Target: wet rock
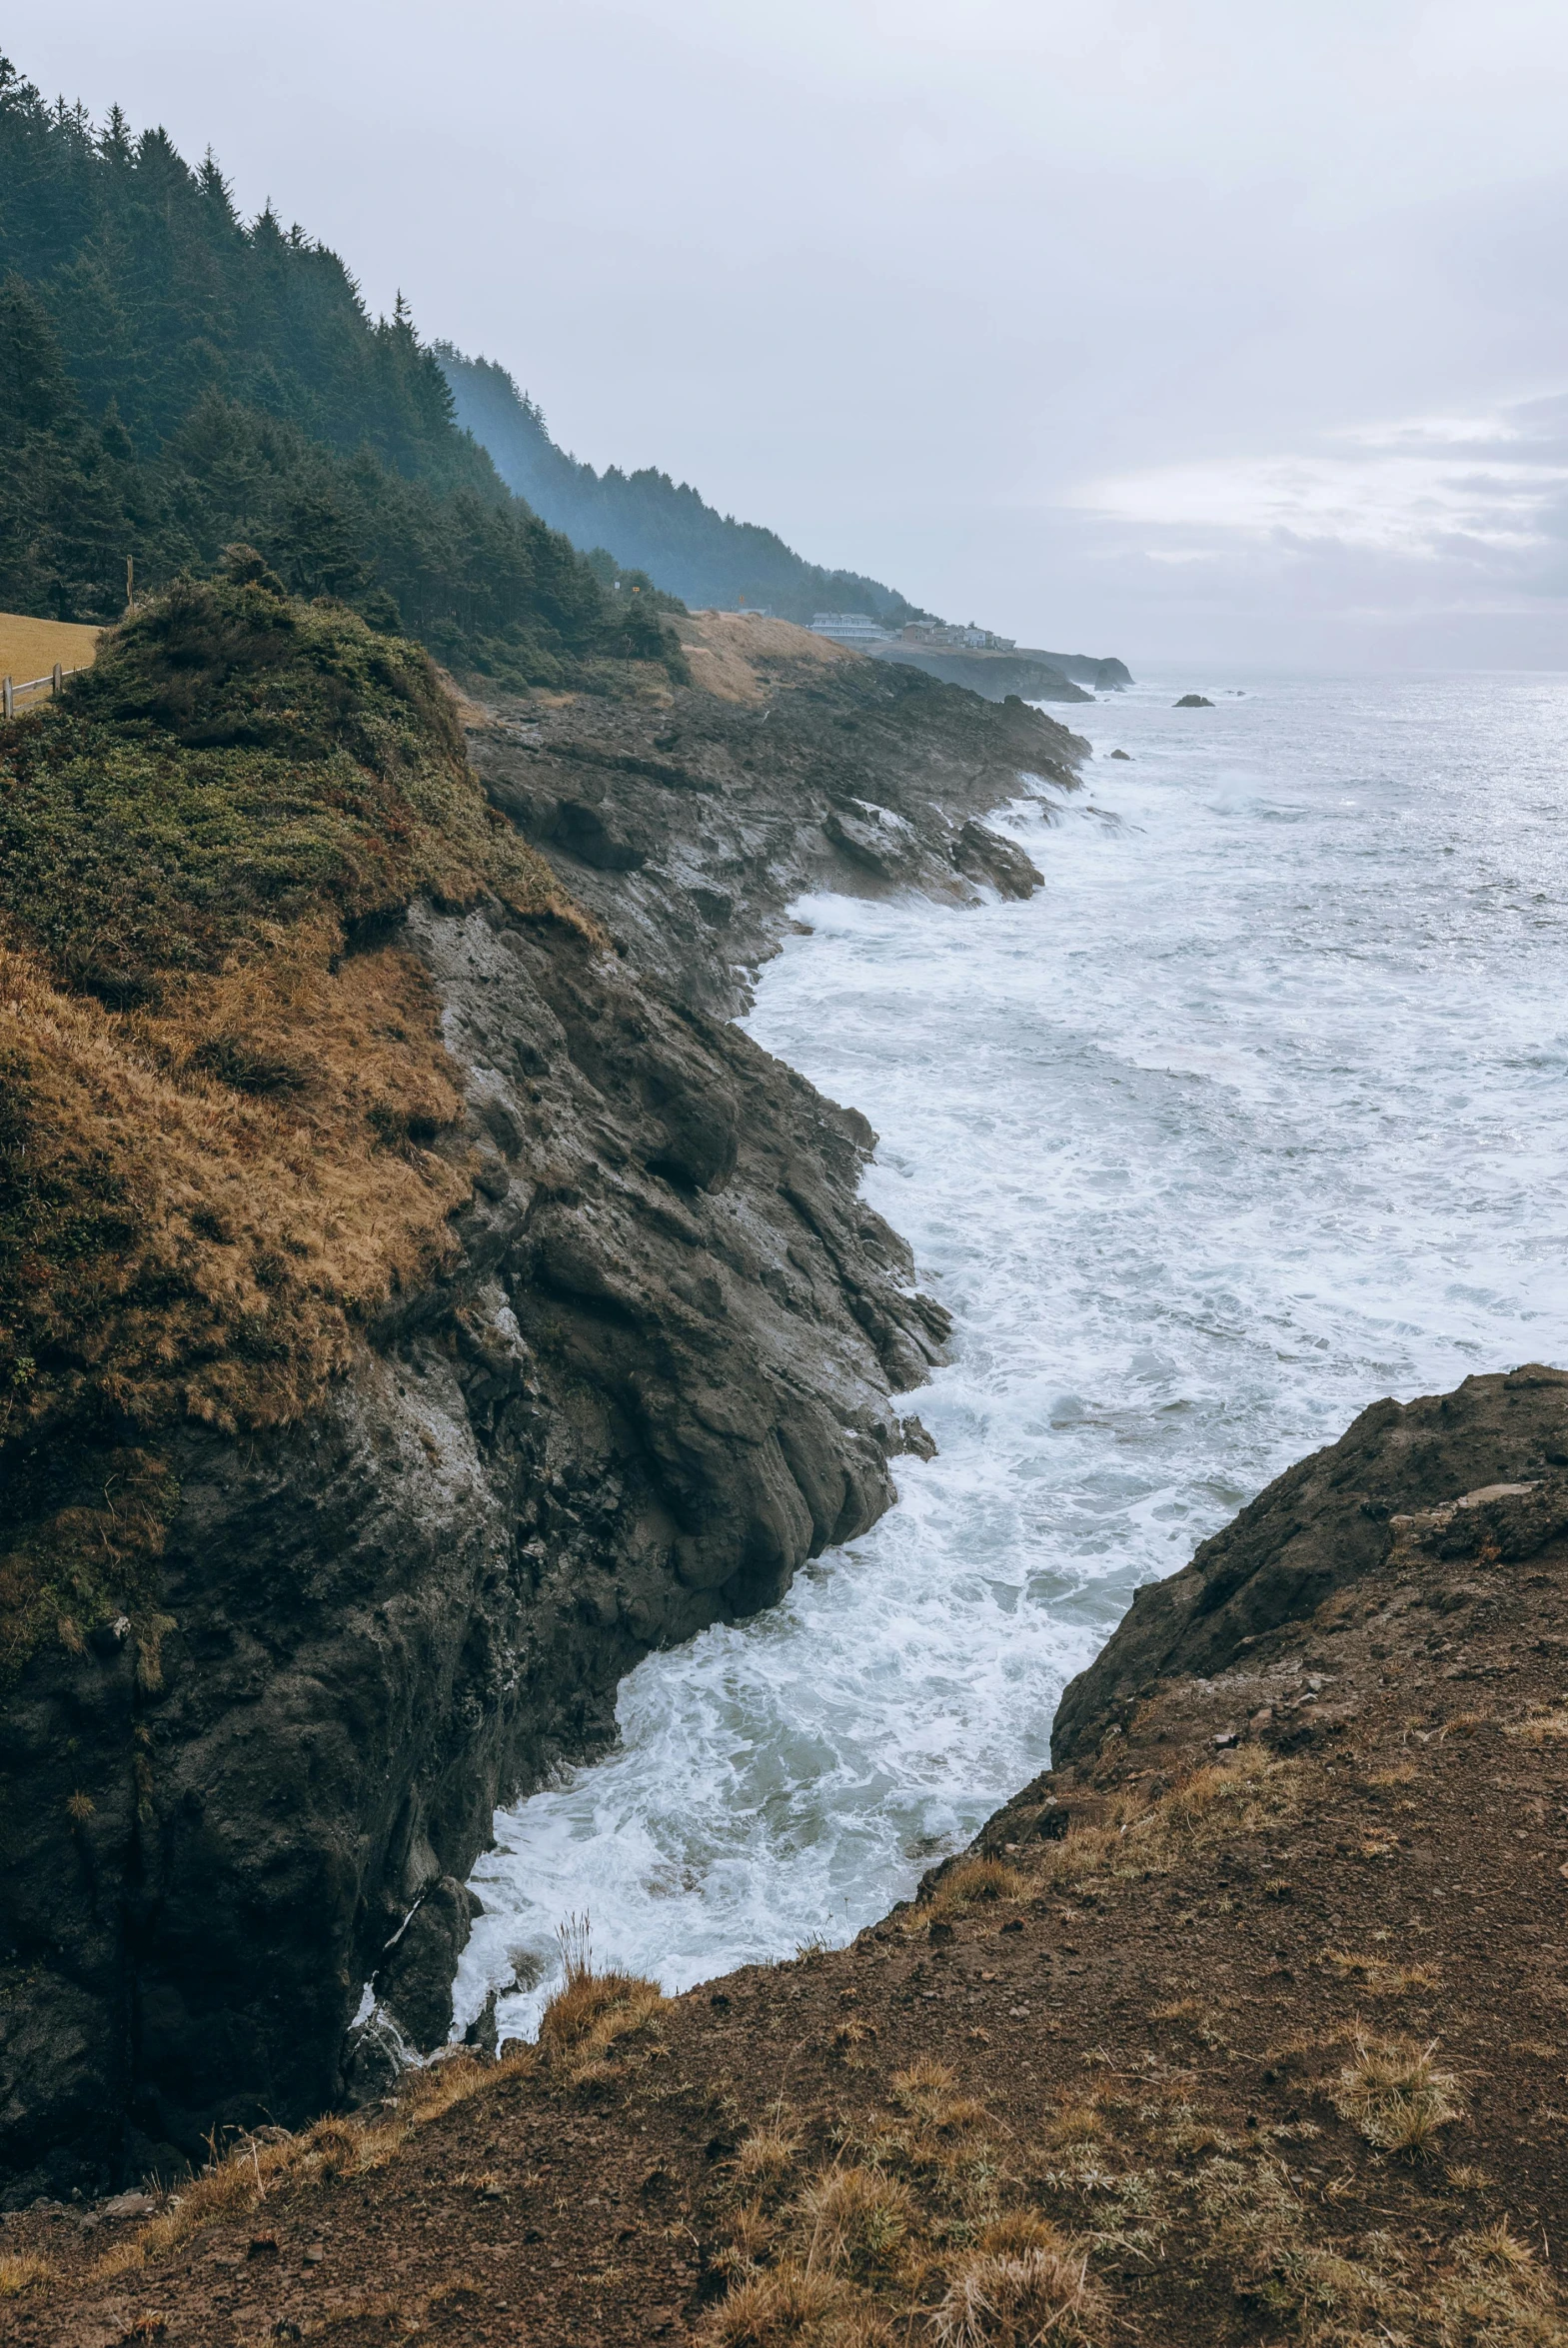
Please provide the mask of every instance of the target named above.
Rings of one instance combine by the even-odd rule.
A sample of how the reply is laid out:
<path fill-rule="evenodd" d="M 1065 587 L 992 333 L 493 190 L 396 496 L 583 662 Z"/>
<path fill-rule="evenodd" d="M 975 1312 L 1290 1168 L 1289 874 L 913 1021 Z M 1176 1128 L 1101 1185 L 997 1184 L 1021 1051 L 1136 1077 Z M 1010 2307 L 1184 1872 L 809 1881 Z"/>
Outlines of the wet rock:
<path fill-rule="evenodd" d="M 375 2011 L 344 2036 L 335 2101 L 342 2109 L 364 2109 L 395 2091 L 400 2076 L 408 2068 L 414 2052 L 393 2023 L 383 2014 Z"/>
<path fill-rule="evenodd" d="M 952 849 L 952 861 L 957 870 L 970 880 L 992 887 L 1004 898 L 1020 900 L 1028 898 L 1041 884 L 1042 876 L 1022 848 L 972 819 L 960 829 Z"/>
<path fill-rule="evenodd" d="M 407 2038 L 423 2054 L 446 2042 L 453 2020 L 453 1979 L 478 1903 L 473 1894 L 453 1876 L 442 1876 L 429 1886 L 388 1948 L 373 1983 L 377 1998 L 390 2010 Z"/>
<path fill-rule="evenodd" d="M 1215 706 L 1211 700 L 1199 694 L 1190 693 L 1181 697 L 1172 707 L 1179 709 L 1184 708 L 1211 708 Z"/>
<path fill-rule="evenodd" d="M 822 826 L 828 840 L 866 870 L 891 883 L 912 876 L 919 862 L 917 835 L 907 820 L 896 813 L 853 800 L 829 811 Z"/>

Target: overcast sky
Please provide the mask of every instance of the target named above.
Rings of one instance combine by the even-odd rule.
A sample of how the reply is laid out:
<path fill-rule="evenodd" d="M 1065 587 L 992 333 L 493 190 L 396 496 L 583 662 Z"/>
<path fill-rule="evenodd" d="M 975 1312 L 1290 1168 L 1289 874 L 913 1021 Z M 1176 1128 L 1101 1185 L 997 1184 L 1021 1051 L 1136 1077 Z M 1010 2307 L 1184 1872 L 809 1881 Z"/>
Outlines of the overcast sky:
<path fill-rule="evenodd" d="M 1561 0 L 271 0 L 265 11 L 196 0 L 76 0 L 7 34 L 17 66 L 45 89 L 165 126 L 191 158 L 213 145 L 247 212 L 269 199 L 346 258 L 375 309 L 405 291 L 423 331 L 502 361 L 541 402 L 556 438 L 593 463 L 656 464 L 815 559 L 871 571 L 931 608 L 1049 646 L 1151 663 L 1568 666 L 1568 9 Z"/>

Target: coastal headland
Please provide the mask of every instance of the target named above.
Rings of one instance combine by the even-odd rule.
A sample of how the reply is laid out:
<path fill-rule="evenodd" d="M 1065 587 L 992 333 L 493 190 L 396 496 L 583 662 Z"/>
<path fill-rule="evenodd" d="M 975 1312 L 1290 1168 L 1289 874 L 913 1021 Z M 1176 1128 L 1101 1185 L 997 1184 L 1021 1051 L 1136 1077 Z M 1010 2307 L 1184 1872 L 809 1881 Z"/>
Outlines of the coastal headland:
<path fill-rule="evenodd" d="M 1029 861 L 981 818 L 1021 792 L 1072 792 L 1081 745 L 1048 718 L 865 661 L 783 624 L 681 619 L 690 686 L 651 666 L 620 696 L 454 697 L 421 652 L 332 605 L 299 603 L 244 549 L 221 578 L 142 605 L 60 703 L 17 719 L 5 743 L 9 1391 L 4 1612 L 7 1901 L 0 2141 L 13 2203 L 177 2169 L 229 2130 L 288 2123 L 385 2091 L 398 2047 L 438 2047 L 494 1806 L 610 1736 L 617 1681 L 644 1652 L 775 1602 L 806 1558 L 864 1528 L 891 1502 L 896 1454 L 928 1440 L 900 1401 L 941 1353 L 946 1315 L 917 1291 L 906 1246 L 856 1195 L 872 1134 L 730 1024 L 801 889 L 921 890 L 957 906 L 1036 886 Z M 393 2020 L 346 2038 L 366 1981 Z"/>

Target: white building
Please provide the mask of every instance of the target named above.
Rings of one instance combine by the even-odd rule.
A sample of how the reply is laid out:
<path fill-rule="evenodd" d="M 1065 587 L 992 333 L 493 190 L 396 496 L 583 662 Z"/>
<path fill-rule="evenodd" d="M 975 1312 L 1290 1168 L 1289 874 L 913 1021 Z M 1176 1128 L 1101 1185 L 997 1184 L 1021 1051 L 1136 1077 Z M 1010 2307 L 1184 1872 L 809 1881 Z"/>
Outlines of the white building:
<path fill-rule="evenodd" d="M 862 646 L 892 642 L 891 634 L 868 615 L 853 613 L 820 613 L 813 616 L 809 624 L 810 631 L 847 646 Z"/>

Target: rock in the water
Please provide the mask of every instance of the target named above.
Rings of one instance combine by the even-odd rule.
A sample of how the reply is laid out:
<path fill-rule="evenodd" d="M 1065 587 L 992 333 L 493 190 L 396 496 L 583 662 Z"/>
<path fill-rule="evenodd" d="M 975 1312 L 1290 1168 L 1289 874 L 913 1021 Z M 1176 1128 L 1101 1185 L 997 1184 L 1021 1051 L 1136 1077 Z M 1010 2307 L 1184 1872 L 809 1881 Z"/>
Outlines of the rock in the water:
<path fill-rule="evenodd" d="M 442 1876 L 430 1885 L 386 1951 L 374 1980 L 375 1995 L 392 2013 L 411 2043 L 422 2053 L 429 2053 L 446 2040 L 453 2021 L 453 1980 L 478 1904 L 471 1892 L 453 1876 Z"/>
<path fill-rule="evenodd" d="M 380 2011 L 373 2011 L 365 2021 L 352 2027 L 344 2039 L 336 2101 L 345 2109 L 362 2109 L 392 2093 L 411 2062 L 413 2051 L 394 2024 Z"/>
<path fill-rule="evenodd" d="M 953 845 L 952 860 L 955 868 L 970 880 L 993 887 L 1004 898 L 1024 900 L 1042 883 L 1042 877 L 1022 848 L 972 819 L 963 826 Z"/>
<path fill-rule="evenodd" d="M 1110 752 L 1109 756 L 1112 760 L 1124 762 L 1130 761 L 1130 754 L 1119 748 Z"/>
<path fill-rule="evenodd" d="M 899 814 L 853 799 L 830 810 L 822 828 L 833 845 L 880 878 L 890 882 L 911 878 L 918 860 L 918 843 L 912 826 Z"/>
<path fill-rule="evenodd" d="M 1211 708 L 1215 706 L 1211 700 L 1199 694 L 1190 693 L 1181 697 L 1173 706 L 1178 709 L 1185 708 Z"/>

